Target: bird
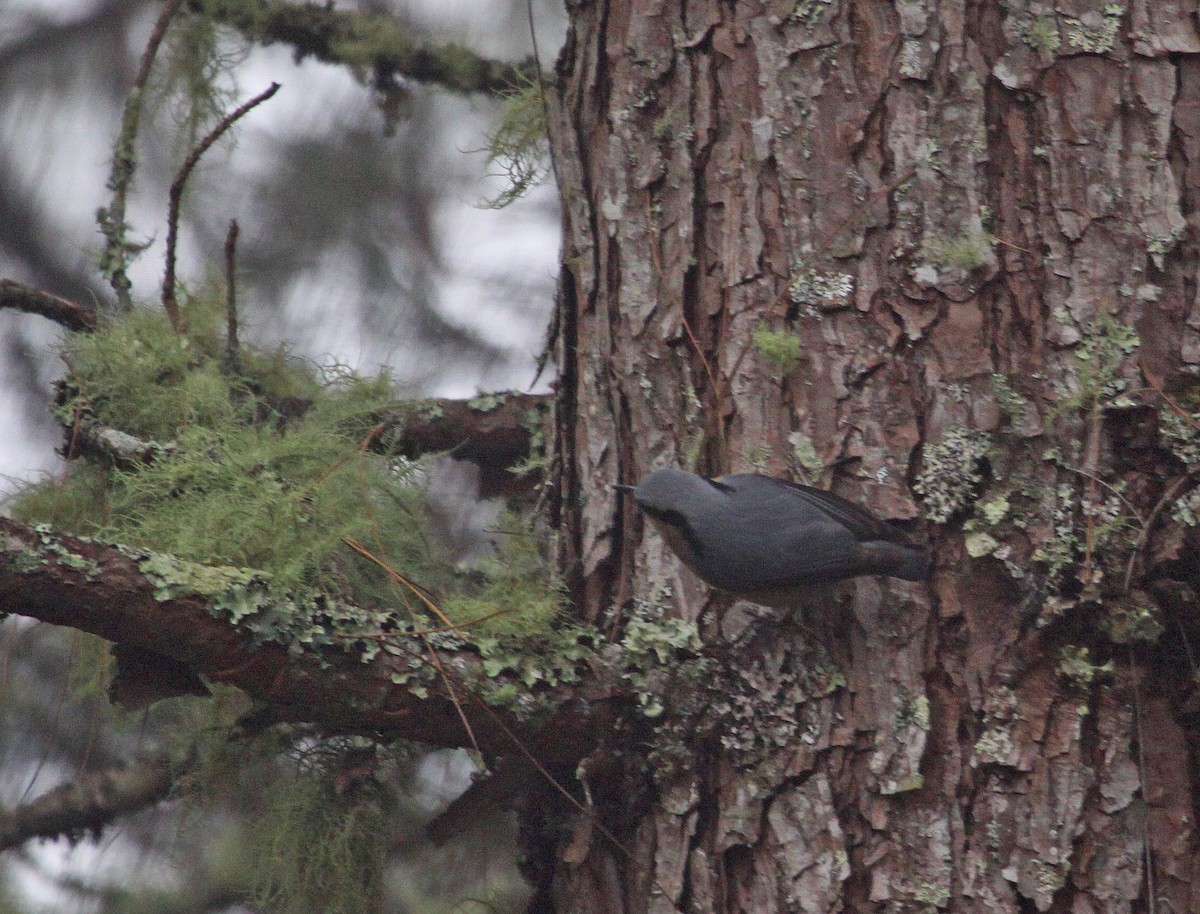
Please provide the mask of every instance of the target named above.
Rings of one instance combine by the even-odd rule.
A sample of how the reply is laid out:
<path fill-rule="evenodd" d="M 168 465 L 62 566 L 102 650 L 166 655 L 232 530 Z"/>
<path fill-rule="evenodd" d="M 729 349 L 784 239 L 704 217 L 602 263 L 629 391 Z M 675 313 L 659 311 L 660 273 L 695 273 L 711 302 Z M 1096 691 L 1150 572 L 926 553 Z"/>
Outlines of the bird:
<path fill-rule="evenodd" d="M 632 494 L 640 510 L 651 520 L 673 552 L 705 582 L 715 589 L 767 606 L 791 605 L 814 586 L 865 575 L 884 575 L 917 582 L 930 574 L 929 548 L 914 543 L 897 530 L 863 508 L 830 492 L 764 475 L 745 473 L 710 479 L 675 467 L 653 471 L 636 486 L 622 485 L 616 488 Z"/>

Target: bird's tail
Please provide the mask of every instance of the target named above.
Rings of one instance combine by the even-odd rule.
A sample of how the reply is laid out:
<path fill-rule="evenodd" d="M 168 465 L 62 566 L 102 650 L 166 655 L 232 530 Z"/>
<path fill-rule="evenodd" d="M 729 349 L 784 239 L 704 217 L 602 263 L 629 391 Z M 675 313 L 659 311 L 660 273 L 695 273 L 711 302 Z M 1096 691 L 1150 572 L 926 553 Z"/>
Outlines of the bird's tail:
<path fill-rule="evenodd" d="M 859 573 L 881 574 L 912 581 L 926 580 L 929 576 L 931 569 L 931 556 L 928 547 L 885 541 L 873 541 L 860 544 L 860 555 L 870 570 Z"/>

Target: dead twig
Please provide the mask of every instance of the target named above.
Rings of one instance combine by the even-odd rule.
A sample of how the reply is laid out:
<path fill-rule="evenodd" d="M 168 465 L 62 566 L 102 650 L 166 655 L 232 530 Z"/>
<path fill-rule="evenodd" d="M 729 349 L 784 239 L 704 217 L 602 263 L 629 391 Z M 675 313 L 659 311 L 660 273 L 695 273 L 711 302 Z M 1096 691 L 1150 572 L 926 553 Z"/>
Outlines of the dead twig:
<path fill-rule="evenodd" d="M 98 319 L 95 310 L 81 306 L 52 294 L 25 286 L 12 280 L 0 279 L 0 308 L 7 308 L 41 316 L 53 321 L 72 331 L 80 332 L 93 330 Z"/>
<path fill-rule="evenodd" d="M 1185 484 L 1191 480 L 1191 475 L 1185 475 L 1176 480 L 1158 501 L 1142 525 L 1141 531 L 1132 551 L 1127 567 L 1124 582 L 1124 593 L 1130 592 L 1136 560 L 1143 549 L 1156 520 L 1166 506 L 1177 498 Z"/>
<path fill-rule="evenodd" d="M 165 273 L 162 292 L 162 304 L 175 331 L 182 335 L 186 328 L 175 294 L 176 251 L 180 205 L 183 191 L 187 181 L 202 155 L 238 120 L 251 110 L 271 97 L 279 90 L 280 84 L 273 82 L 268 88 L 237 108 L 218 123 L 190 152 L 172 183 L 169 195 L 168 228 Z"/>

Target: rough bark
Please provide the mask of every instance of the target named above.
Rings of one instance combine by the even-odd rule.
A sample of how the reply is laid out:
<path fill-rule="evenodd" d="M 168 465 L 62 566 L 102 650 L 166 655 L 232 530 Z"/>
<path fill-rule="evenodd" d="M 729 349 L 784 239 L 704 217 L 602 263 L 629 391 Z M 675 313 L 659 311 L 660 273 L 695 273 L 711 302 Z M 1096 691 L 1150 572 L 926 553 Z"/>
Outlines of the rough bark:
<path fill-rule="evenodd" d="M 929 528 L 939 560 L 930 586 L 866 579 L 858 583 L 850 619 L 827 638 L 845 684 L 812 692 L 803 684 L 815 650 L 802 633 L 743 641 L 729 676 L 731 707 L 711 709 L 712 741 L 675 768 L 636 757 L 616 767 L 599 816 L 623 836 L 624 850 L 596 839 L 583 852 L 569 830 L 543 844 L 541 904 L 558 911 L 1196 910 L 1196 732 L 1186 645 L 1195 608 L 1195 537 L 1153 507 L 1188 470 L 1155 430 L 1163 392 L 1186 395 L 1200 361 L 1196 223 L 1200 37 L 1190 5 L 1135 0 L 1127 5 L 826 0 L 668 4 L 613 1 L 574 5 L 550 123 L 564 205 L 564 267 L 558 340 L 563 559 L 586 617 L 617 633 L 632 612 L 698 621 L 709 646 L 722 643 L 733 617 L 685 572 L 610 489 L 666 463 L 707 471 L 807 472 L 884 516 L 919 523 L 923 508 L 947 526 Z M 1134 647 L 1115 644 L 1111 616 L 1153 591 L 1169 631 Z M 1139 544 L 1104 537 L 1093 511 L 1115 485 L 1148 531 Z M 800 336 L 794 366 L 769 357 L 762 329 Z M 979 526 L 999 495 L 1013 512 L 995 528 Z M 1139 588 L 1124 594 L 1119 570 L 1132 563 Z M 1173 577 L 1174 611 L 1153 581 Z M 911 493 L 918 477 L 928 483 L 923 506 Z"/>

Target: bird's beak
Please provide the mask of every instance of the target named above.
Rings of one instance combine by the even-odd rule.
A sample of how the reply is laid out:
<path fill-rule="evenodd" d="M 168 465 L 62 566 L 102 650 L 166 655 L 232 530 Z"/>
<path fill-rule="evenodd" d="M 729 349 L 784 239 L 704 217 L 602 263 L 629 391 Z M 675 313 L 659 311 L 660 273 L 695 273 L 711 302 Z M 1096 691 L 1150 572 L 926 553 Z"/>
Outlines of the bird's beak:
<path fill-rule="evenodd" d="M 634 486 L 622 484 L 616 484 L 612 487 L 619 491 L 632 494 L 636 492 L 636 487 Z"/>

